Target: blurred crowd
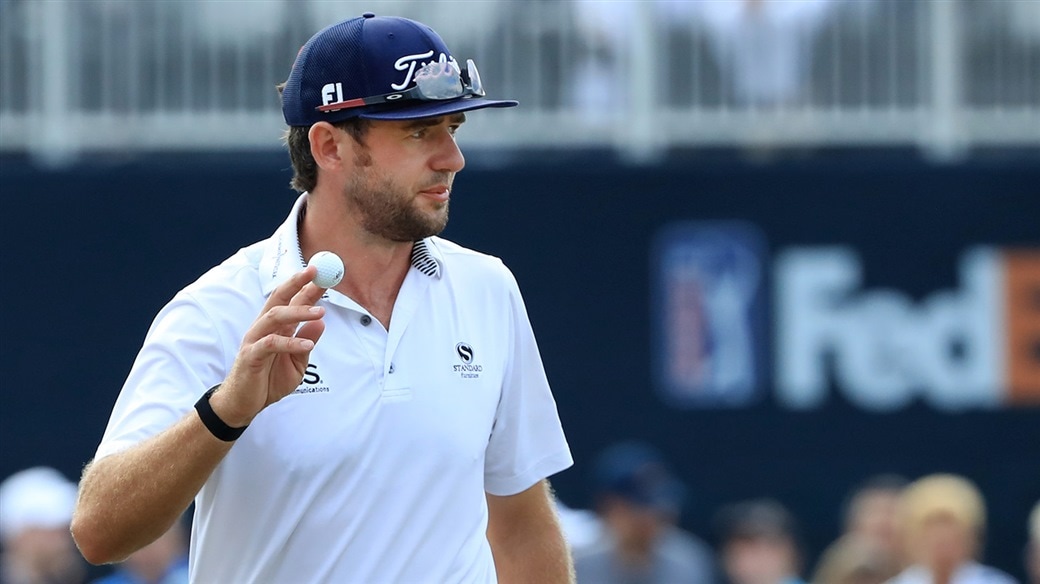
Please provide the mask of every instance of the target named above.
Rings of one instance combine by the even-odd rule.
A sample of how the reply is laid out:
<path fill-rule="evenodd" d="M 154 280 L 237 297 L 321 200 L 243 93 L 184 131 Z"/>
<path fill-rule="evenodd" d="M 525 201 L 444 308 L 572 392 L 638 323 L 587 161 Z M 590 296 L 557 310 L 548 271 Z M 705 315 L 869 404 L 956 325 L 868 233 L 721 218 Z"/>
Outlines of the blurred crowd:
<path fill-rule="evenodd" d="M 605 449 L 596 462 L 594 474 L 595 510 L 577 510 L 560 503 L 561 520 L 574 553 L 578 584 L 670 584 L 679 582 L 733 584 L 1015 584 L 1015 578 L 984 563 L 983 553 L 986 518 L 985 502 L 978 488 L 968 478 L 951 474 L 932 474 L 910 482 L 897 475 L 878 475 L 867 480 L 848 495 L 843 514 L 844 529 L 822 553 L 814 565 L 807 565 L 797 519 L 780 501 L 769 498 L 735 501 L 716 511 L 713 534 L 691 534 L 678 526 L 687 490 L 658 450 L 646 443 L 622 442 Z M 1028 520 L 1029 539 L 1023 558 L 1028 584 L 1040 584 L 1040 501 Z"/>
<path fill-rule="evenodd" d="M 693 534 L 678 526 L 689 488 L 677 478 L 659 451 L 649 444 L 630 441 L 610 445 L 594 463 L 595 510 L 578 510 L 559 503 L 560 520 L 573 551 L 578 584 L 1016 584 L 1011 576 L 985 564 L 982 554 L 986 524 L 985 502 L 979 490 L 966 477 L 938 473 L 909 482 L 894 474 L 872 477 L 849 494 L 844 509 L 844 529 L 813 565 L 807 565 L 796 517 L 779 501 L 767 498 L 732 502 L 715 513 L 715 534 Z M 182 584 L 188 582 L 187 529 L 182 520 L 158 540 L 114 567 L 99 570 L 84 563 L 68 532 L 77 493 L 76 484 L 52 468 L 38 467 L 17 472 L 0 483 L 0 584 Z M 1029 537 L 1022 555 L 1028 584 L 1040 584 L 1040 501 L 1026 520 Z"/>
<path fill-rule="evenodd" d="M 657 91 L 666 93 L 669 105 L 683 104 L 685 94 L 692 94 L 694 102 L 710 105 L 716 102 L 735 108 L 769 108 L 799 106 L 810 102 L 836 105 L 865 104 L 883 100 L 899 103 L 913 94 L 925 71 L 915 69 L 916 43 L 929 43 L 926 35 L 929 3 L 868 0 L 741 0 L 705 2 L 674 0 L 616 0 L 609 2 L 581 1 L 568 3 L 584 49 L 578 52 L 568 100 L 580 111 L 600 112 L 627 106 L 637 87 L 631 67 L 633 55 L 637 52 L 639 23 L 653 31 L 654 60 L 666 63 Z M 954 3 L 965 25 L 965 73 L 972 78 L 975 61 L 987 61 L 995 35 L 1008 40 L 1001 49 L 1007 58 L 1018 48 L 1033 56 L 1040 47 L 1040 2 L 983 1 Z"/>
<path fill-rule="evenodd" d="M 945 157 L 978 143 L 1014 144 L 1038 142 L 1033 120 L 1040 109 L 1040 88 L 1029 74 L 1040 58 L 1040 2 L 1029 0 L 956 0 L 937 2 L 906 0 L 511 0 L 491 1 L 453 0 L 191 0 L 173 2 L 166 0 L 0 0 L 0 116 L 11 120 L 0 126 L 0 150 L 26 152 L 52 164 L 70 163 L 78 153 L 118 148 L 128 155 L 159 149 L 268 148 L 277 127 L 275 84 L 284 80 L 296 52 L 314 30 L 363 11 L 406 16 L 430 25 L 446 39 L 455 56 L 474 59 L 491 96 L 520 100 L 522 107 L 501 116 L 512 129 L 480 138 L 503 149 L 520 147 L 607 146 L 646 160 L 671 147 L 738 146 L 758 155 L 783 147 L 919 145 Z M 188 133 L 180 115 L 214 115 Z M 61 76 L 65 91 L 52 92 L 47 84 Z M 38 118 L 46 131 L 28 132 Z"/>
<path fill-rule="evenodd" d="M 457 54 L 475 58 L 496 94 L 518 98 L 530 107 L 566 107 L 594 117 L 627 108 L 641 93 L 666 104 L 764 108 L 814 103 L 833 105 L 901 105 L 930 98 L 920 87 L 927 76 L 920 47 L 933 45 L 930 3 L 875 0 L 735 0 L 712 2 L 677 0 L 533 0 L 501 2 L 382 0 L 375 6 L 363 0 L 255 1 L 244 11 L 241 2 L 189 2 L 95 0 L 65 3 L 67 22 L 76 24 L 74 66 L 89 79 L 103 79 L 104 91 L 84 83 L 77 96 L 90 106 L 134 107 L 128 100 L 140 99 L 142 107 L 163 104 L 174 108 L 212 99 L 222 107 L 272 104 L 271 84 L 282 79 L 291 56 L 310 32 L 349 15 L 371 10 L 418 19 L 438 30 Z M 992 80 L 994 59 L 1010 72 L 1033 61 L 1040 50 L 1040 2 L 987 0 L 957 3 L 965 39 L 963 64 L 971 93 L 990 92 L 993 99 L 1011 102 L 1037 100 L 1029 83 L 1012 83 L 1017 77 Z M 30 47 L 17 23 L 30 15 L 32 3 L 22 0 L 0 0 L 0 20 L 6 21 L 11 54 Z M 21 100 L 21 82 L 10 84 L 8 102 Z M 131 35 L 105 34 L 110 30 L 129 30 Z M 32 73 L 12 66 L 11 75 Z M 655 71 L 639 70 L 646 63 Z"/>
<path fill-rule="evenodd" d="M 77 495 L 77 485 L 53 468 L 35 467 L 15 473 L 0 483 L 0 584 L 186 584 L 188 580 L 187 537 L 184 522 L 177 523 L 156 541 L 135 553 L 115 567 L 98 569 L 88 565 L 77 550 L 70 533 L 70 524 Z"/>

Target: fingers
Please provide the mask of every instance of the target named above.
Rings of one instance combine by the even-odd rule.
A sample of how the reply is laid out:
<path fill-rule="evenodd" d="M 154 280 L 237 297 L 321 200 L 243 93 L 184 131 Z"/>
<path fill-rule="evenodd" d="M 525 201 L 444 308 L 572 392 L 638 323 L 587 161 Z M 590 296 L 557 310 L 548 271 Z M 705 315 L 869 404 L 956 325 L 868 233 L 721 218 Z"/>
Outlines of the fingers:
<path fill-rule="evenodd" d="M 312 350 L 314 346 L 314 340 L 310 338 L 290 337 L 274 334 L 270 334 L 249 345 L 249 351 L 253 353 L 253 356 L 262 358 L 269 355 L 276 354 L 305 354 Z"/>
<path fill-rule="evenodd" d="M 315 305 L 325 293 L 325 289 L 320 288 L 311 281 L 316 274 L 316 267 L 309 266 L 294 274 L 274 290 L 266 302 L 259 317 L 243 339 L 245 343 L 256 342 L 268 334 L 277 333 L 286 337 L 293 337 L 297 327 L 302 323 L 319 319 L 324 315 L 324 308 Z"/>
<path fill-rule="evenodd" d="M 325 323 L 321 320 L 317 320 L 315 321 L 307 322 L 297 331 L 296 336 L 297 339 L 306 339 L 312 341 L 312 343 L 317 343 L 325 329 Z"/>
<path fill-rule="evenodd" d="M 262 314 L 247 332 L 243 339 L 243 343 L 254 343 L 271 334 L 276 334 L 286 337 L 293 337 L 296 329 L 300 324 L 321 319 L 325 313 L 325 308 L 321 306 L 274 306 Z"/>
<path fill-rule="evenodd" d="M 313 305 L 324 295 L 326 290 L 309 281 L 292 298 L 288 304 L 291 306 L 306 305 Z"/>
<path fill-rule="evenodd" d="M 294 297 L 304 289 L 307 284 L 311 282 L 317 273 L 317 268 L 313 266 L 308 266 L 303 270 L 296 273 L 276 288 L 266 302 L 264 308 L 264 312 L 275 306 L 282 306 L 287 305 L 292 301 Z"/>
<path fill-rule="evenodd" d="M 309 355 L 326 327 L 321 319 L 325 314 L 325 307 L 315 305 L 326 291 L 312 283 L 317 268 L 309 267 L 293 275 L 272 292 L 259 316 L 243 337 L 242 346 L 224 386 L 228 403 L 239 420 L 249 420 L 265 407 L 290 393 L 299 383 L 307 364 Z"/>
<path fill-rule="evenodd" d="M 317 267 L 308 266 L 303 270 L 292 275 L 289 279 L 274 290 L 264 306 L 264 312 L 275 306 L 292 305 L 313 305 L 324 295 L 325 290 L 312 282 L 317 272 Z"/>
<path fill-rule="evenodd" d="M 294 359 L 301 359 L 305 367 L 307 357 L 324 330 L 324 322 L 317 320 L 305 324 L 300 330 L 300 334 L 296 335 L 273 332 L 262 336 L 254 340 L 243 343 L 239 357 L 243 359 L 243 364 L 252 370 L 258 368 L 265 369 L 274 365 L 281 355 L 289 356 Z"/>

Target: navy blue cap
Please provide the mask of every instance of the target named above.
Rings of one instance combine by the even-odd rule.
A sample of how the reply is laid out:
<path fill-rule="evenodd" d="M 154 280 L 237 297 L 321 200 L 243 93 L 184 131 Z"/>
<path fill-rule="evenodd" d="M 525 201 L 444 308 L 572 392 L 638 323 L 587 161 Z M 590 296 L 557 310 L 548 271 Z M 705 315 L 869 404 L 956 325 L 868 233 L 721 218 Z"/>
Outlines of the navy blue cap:
<path fill-rule="evenodd" d="M 659 451 L 647 444 L 635 441 L 616 443 L 609 447 L 598 456 L 595 467 L 596 485 L 598 493 L 617 496 L 635 505 L 677 515 L 681 510 L 686 494 L 686 486 L 673 476 Z"/>
<path fill-rule="evenodd" d="M 511 107 L 519 104 L 512 100 L 494 100 L 473 96 L 434 101 L 409 100 L 322 112 L 317 107 L 405 90 L 414 84 L 414 72 L 430 61 L 455 60 L 440 36 L 429 26 L 406 18 L 378 16 L 367 13 L 330 26 L 316 33 L 300 50 L 282 93 L 282 110 L 286 123 L 291 126 L 309 126 L 320 121 L 336 122 L 355 117 L 388 120 L 405 120 L 444 115 L 489 107 Z"/>

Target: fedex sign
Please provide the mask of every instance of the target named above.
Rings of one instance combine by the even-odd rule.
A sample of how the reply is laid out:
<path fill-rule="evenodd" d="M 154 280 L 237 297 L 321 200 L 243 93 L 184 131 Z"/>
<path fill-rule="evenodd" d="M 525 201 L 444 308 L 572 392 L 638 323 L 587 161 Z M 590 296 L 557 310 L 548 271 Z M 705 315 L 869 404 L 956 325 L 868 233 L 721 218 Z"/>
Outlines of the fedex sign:
<path fill-rule="evenodd" d="M 867 410 L 888 411 L 903 407 L 918 397 L 941 409 L 987 408 L 1040 402 L 1040 250 L 1007 250 L 983 247 L 967 250 L 959 260 L 959 285 L 916 301 L 900 291 L 889 289 L 863 290 L 861 261 L 855 251 L 847 246 L 786 249 L 775 262 L 776 376 L 777 399 L 782 405 L 799 410 L 817 407 L 825 400 L 831 376 L 849 401 Z"/>

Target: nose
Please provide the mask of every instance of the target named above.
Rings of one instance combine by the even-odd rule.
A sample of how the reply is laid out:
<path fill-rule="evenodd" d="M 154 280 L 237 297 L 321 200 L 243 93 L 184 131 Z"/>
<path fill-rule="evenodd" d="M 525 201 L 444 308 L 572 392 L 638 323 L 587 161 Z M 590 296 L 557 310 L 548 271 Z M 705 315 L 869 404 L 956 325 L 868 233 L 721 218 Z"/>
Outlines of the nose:
<path fill-rule="evenodd" d="M 434 170 L 440 172 L 447 172 L 456 173 L 462 170 L 465 165 L 465 159 L 452 133 L 445 129 L 441 134 L 437 148 L 437 152 L 435 156 L 431 161 Z"/>

